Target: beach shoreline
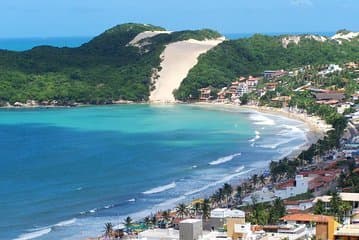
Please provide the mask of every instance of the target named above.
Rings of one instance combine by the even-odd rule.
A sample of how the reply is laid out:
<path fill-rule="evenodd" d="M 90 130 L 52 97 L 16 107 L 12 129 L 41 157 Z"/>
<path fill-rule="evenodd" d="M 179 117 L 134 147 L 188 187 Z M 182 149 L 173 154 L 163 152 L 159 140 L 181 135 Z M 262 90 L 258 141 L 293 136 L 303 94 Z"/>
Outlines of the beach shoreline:
<path fill-rule="evenodd" d="M 194 106 L 214 109 L 217 110 L 225 110 L 240 111 L 247 110 L 277 116 L 283 117 L 299 121 L 304 123 L 308 127 L 309 131 L 305 131 L 306 136 L 307 140 L 303 145 L 299 146 L 286 156 L 287 158 L 291 159 L 295 159 L 302 152 L 308 149 L 313 144 L 317 143 L 321 139 L 325 137 L 327 132 L 331 129 L 331 126 L 317 116 L 309 116 L 305 113 L 301 113 L 296 111 L 289 111 L 289 109 L 267 107 L 263 107 L 255 105 L 241 105 L 230 103 L 229 104 L 225 103 L 196 102 L 191 104 Z"/>

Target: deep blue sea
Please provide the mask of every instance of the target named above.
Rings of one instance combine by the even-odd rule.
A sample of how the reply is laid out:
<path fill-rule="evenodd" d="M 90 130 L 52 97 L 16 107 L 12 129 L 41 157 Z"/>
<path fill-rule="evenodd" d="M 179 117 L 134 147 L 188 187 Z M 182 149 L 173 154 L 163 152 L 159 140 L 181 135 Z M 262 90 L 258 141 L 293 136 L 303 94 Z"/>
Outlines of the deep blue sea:
<path fill-rule="evenodd" d="M 167 209 L 181 202 L 186 202 L 201 196 L 207 196 L 225 182 L 236 182 L 267 166 L 268 161 L 280 158 L 306 142 L 307 127 L 302 122 L 246 110 L 220 110 L 212 108 L 187 105 L 150 106 L 144 105 L 105 106 L 91 107 L 44 109 L 0 109 L 0 213 L 0 239 L 40 239 L 44 240 L 61 239 L 81 239 L 102 234 L 104 223 L 110 221 L 117 225 L 128 215 L 135 219 L 142 217 L 161 209 Z"/>

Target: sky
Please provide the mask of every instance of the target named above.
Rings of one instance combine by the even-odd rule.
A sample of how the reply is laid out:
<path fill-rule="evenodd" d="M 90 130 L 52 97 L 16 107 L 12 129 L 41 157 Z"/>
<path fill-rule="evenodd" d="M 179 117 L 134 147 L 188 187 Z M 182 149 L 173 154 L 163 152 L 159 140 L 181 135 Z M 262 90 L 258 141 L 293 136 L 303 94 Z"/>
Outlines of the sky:
<path fill-rule="evenodd" d="M 223 33 L 236 33 L 327 32 L 334 32 L 340 29 L 347 29 L 359 32 L 359 0 L 0 0 L 0 38 L 23 37 L 51 37 L 74 36 L 95 36 L 107 29 L 118 24 L 130 22 L 154 24 L 172 30 L 211 28 Z"/>

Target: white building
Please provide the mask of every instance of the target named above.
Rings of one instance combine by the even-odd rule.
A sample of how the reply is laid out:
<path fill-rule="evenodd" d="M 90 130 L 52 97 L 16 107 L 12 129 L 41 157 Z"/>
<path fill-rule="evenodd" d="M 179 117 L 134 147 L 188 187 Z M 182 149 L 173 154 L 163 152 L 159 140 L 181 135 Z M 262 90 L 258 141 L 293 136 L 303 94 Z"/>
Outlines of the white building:
<path fill-rule="evenodd" d="M 277 198 L 284 199 L 304 193 L 308 191 L 309 187 L 309 183 L 312 178 L 310 177 L 305 177 L 302 175 L 297 175 L 295 178 L 294 185 L 285 187 L 279 189 L 275 189 L 274 191 L 268 189 L 268 188 L 264 187 L 260 190 L 254 192 L 247 196 L 243 199 L 243 204 L 245 205 L 252 204 L 254 199 L 257 203 L 267 202 L 271 202 Z"/>
<path fill-rule="evenodd" d="M 276 189 L 275 192 L 275 196 L 282 199 L 286 199 L 297 195 L 302 194 L 307 192 L 309 188 L 309 183 L 312 178 L 306 177 L 305 177 L 302 175 L 296 175 L 294 183 L 294 186 L 289 186 L 282 189 Z"/>
<path fill-rule="evenodd" d="M 233 210 L 225 208 L 216 208 L 211 211 L 210 216 L 212 218 L 245 218 L 245 212 L 244 212 L 240 210 L 235 209 Z"/>
<path fill-rule="evenodd" d="M 202 220 L 200 219 L 188 219 L 180 222 L 179 227 L 179 239 L 182 240 L 198 240 L 202 237 L 203 233 L 203 227 Z"/>
<path fill-rule="evenodd" d="M 244 205 L 249 205 L 253 203 L 253 201 L 257 202 L 258 203 L 266 202 L 270 202 L 274 200 L 276 197 L 273 191 L 270 191 L 268 188 L 264 187 L 262 189 L 254 192 L 248 196 L 244 197 L 242 201 Z"/>
<path fill-rule="evenodd" d="M 318 73 L 318 75 L 324 76 L 328 74 L 330 74 L 336 72 L 341 72 L 343 69 L 338 65 L 334 64 L 330 64 L 327 69 L 323 70 Z"/>

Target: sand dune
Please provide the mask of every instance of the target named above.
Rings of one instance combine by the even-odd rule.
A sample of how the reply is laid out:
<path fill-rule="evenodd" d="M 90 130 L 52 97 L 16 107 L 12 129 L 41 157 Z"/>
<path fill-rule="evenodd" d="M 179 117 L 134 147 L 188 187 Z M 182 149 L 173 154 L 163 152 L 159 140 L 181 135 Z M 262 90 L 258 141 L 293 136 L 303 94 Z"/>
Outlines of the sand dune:
<path fill-rule="evenodd" d="M 151 38 L 159 34 L 169 34 L 172 32 L 168 31 L 145 31 L 137 35 L 134 39 L 129 42 L 129 45 L 135 46 L 139 46 L 138 43 L 142 40 L 147 38 Z"/>
<path fill-rule="evenodd" d="M 224 38 L 220 38 L 215 40 L 211 40 L 199 41 L 191 39 L 189 40 L 176 42 L 171 44 L 167 45 L 164 51 L 161 56 L 163 60 L 161 64 L 161 70 L 158 74 L 159 78 L 154 80 L 155 82 L 155 89 L 151 92 L 150 97 L 150 102 L 155 103 L 171 103 L 176 101 L 173 95 L 173 91 L 179 87 L 182 81 L 187 75 L 190 70 L 196 65 L 198 61 L 197 59 L 201 54 L 205 53 L 212 48 L 224 41 Z"/>

